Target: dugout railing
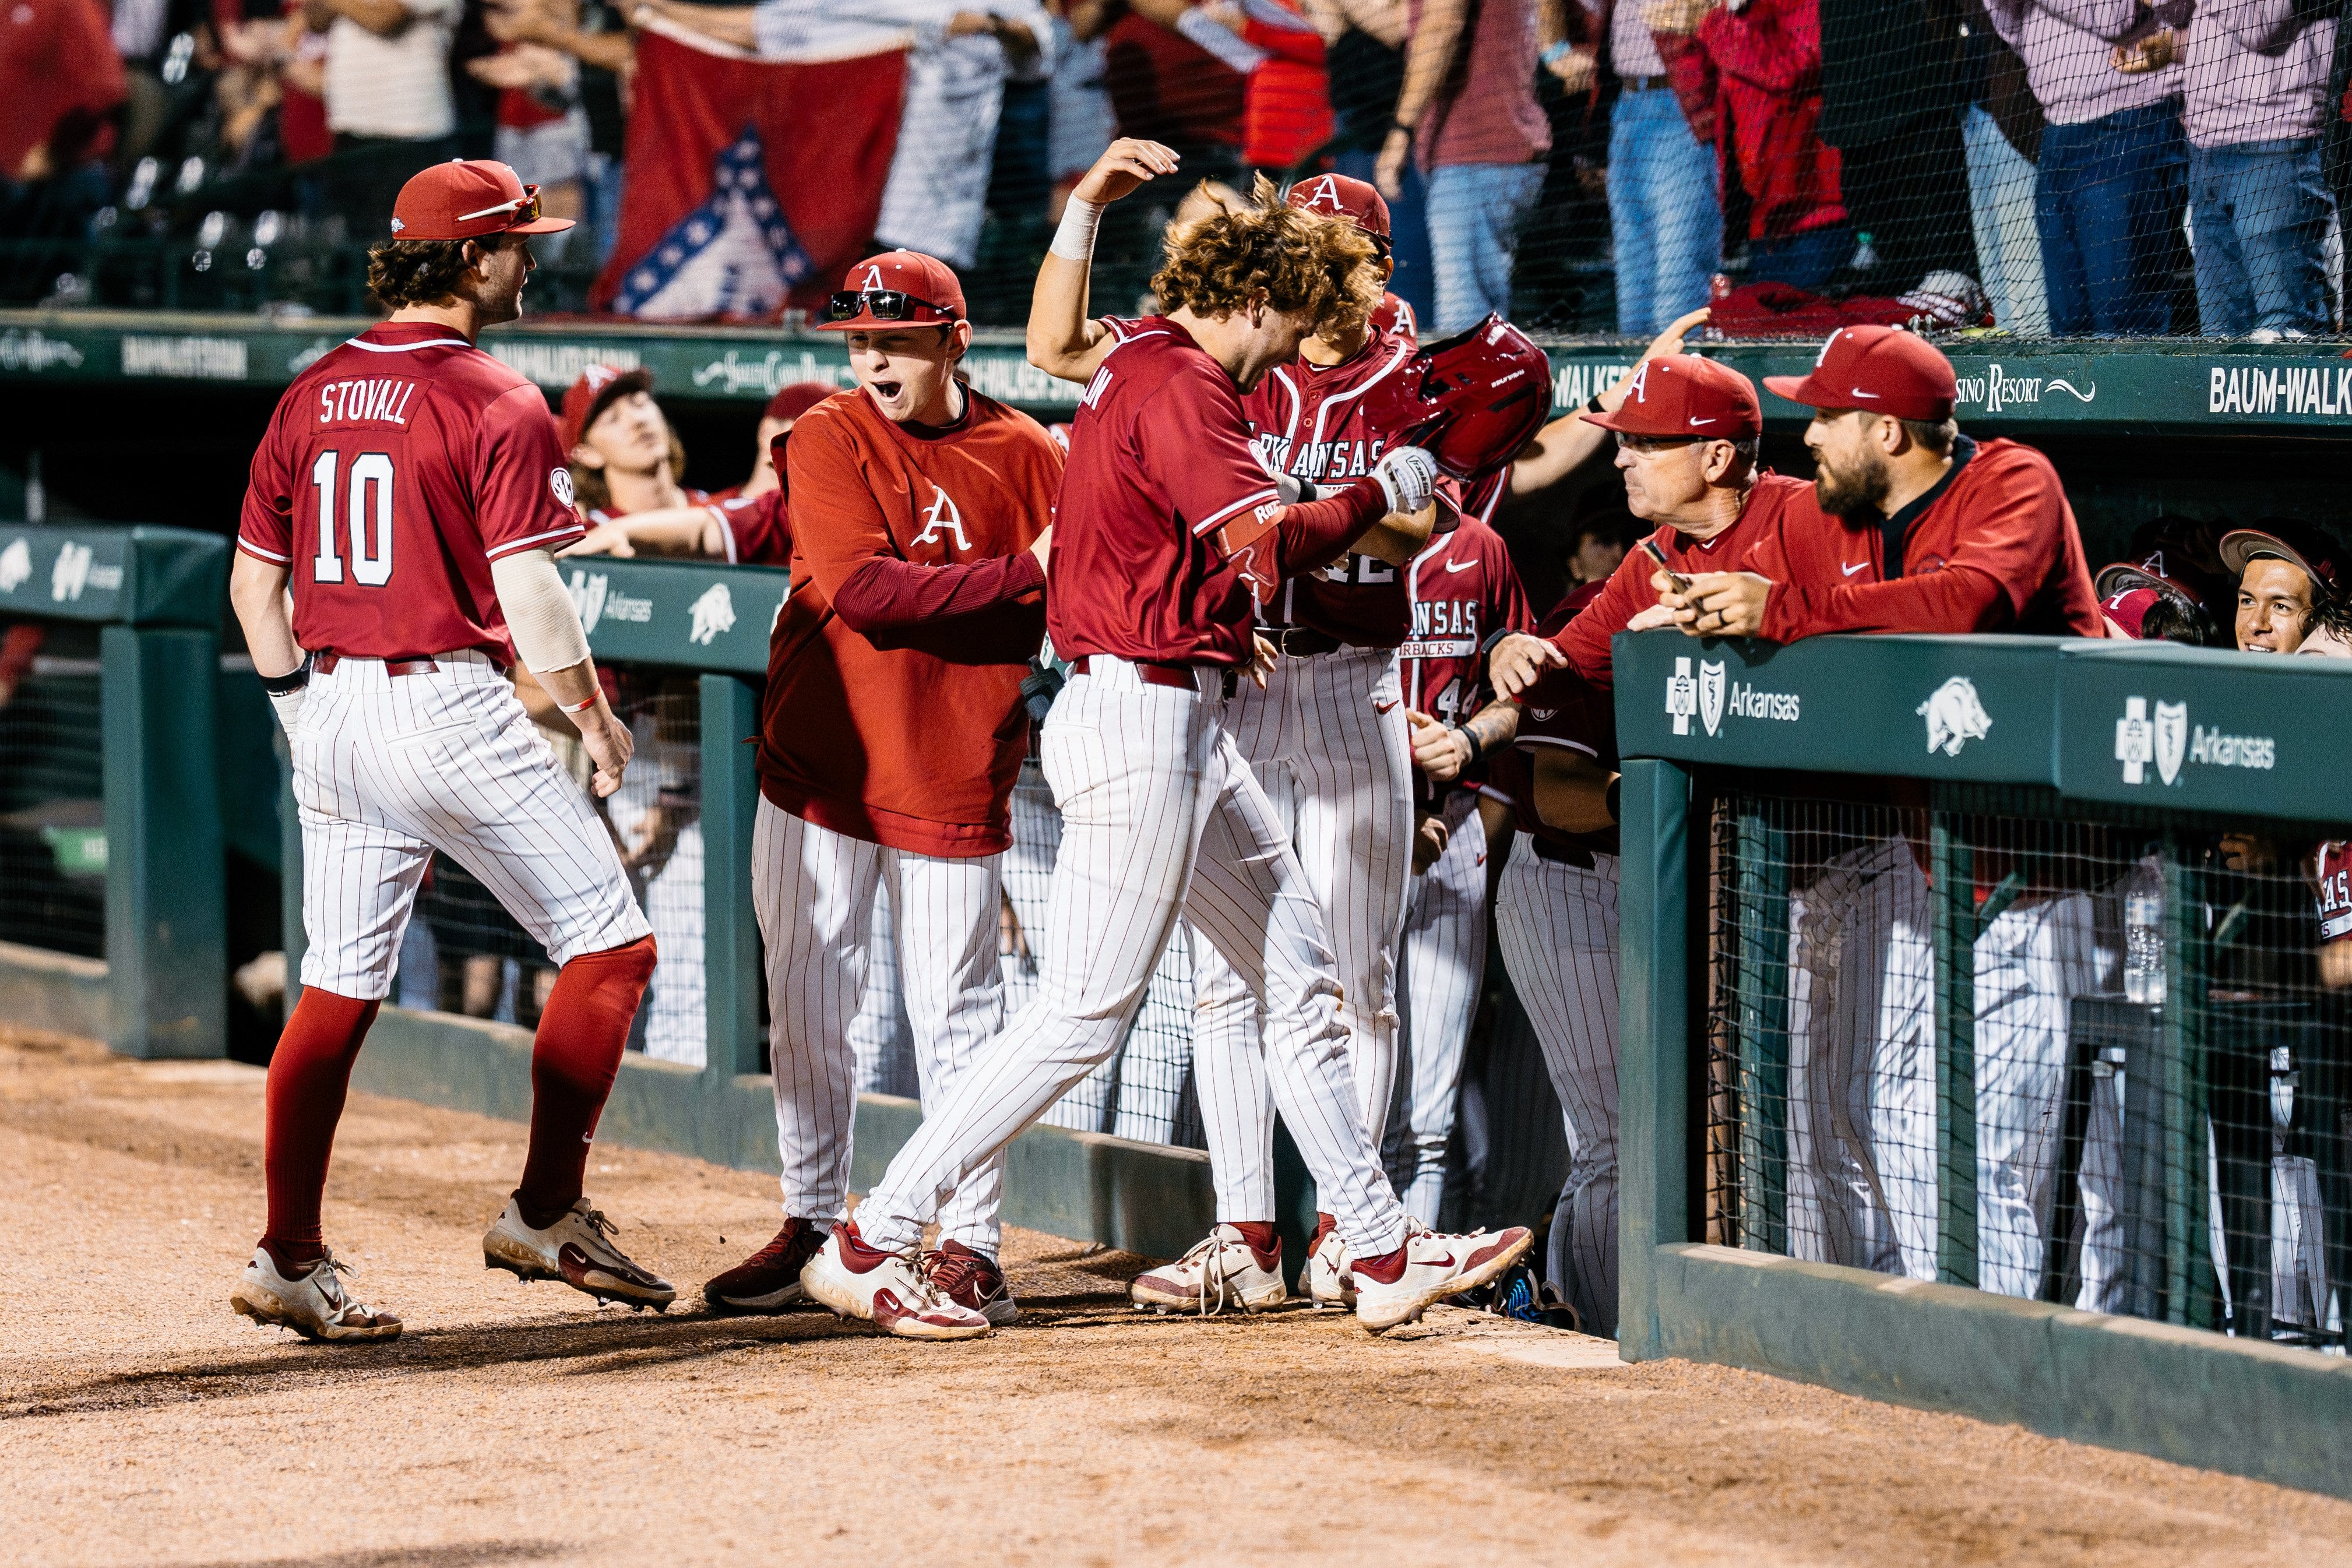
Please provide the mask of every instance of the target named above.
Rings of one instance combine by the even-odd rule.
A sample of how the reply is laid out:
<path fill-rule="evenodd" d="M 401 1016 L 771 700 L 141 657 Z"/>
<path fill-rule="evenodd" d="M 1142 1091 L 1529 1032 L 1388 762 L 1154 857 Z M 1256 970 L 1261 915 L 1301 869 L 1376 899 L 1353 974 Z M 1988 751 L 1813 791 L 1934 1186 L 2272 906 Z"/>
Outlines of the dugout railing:
<path fill-rule="evenodd" d="M 1787 646 L 1695 640 L 1667 631 L 1617 639 L 1615 703 L 1623 763 L 1621 1354 L 1714 1361 L 2351 1496 L 2352 1370 L 2343 1353 L 2352 1281 L 2352 1015 L 2320 935 L 2317 879 L 2352 820 L 2352 745 L 2337 718 L 2352 700 L 2352 664 L 2153 645 L 2012 638 L 1833 637 Z"/>
<path fill-rule="evenodd" d="M 248 668 L 219 653 L 228 551 L 222 538 L 169 528 L 40 525 L 0 522 L 0 632 L 13 629 L 15 684 L 0 707 L 0 1018 L 102 1040 L 120 1053 L 141 1058 L 221 1056 L 226 1036 L 227 967 L 225 852 L 246 816 L 224 808 L 223 760 L 240 751 L 223 727 L 223 708 L 254 685 Z"/>

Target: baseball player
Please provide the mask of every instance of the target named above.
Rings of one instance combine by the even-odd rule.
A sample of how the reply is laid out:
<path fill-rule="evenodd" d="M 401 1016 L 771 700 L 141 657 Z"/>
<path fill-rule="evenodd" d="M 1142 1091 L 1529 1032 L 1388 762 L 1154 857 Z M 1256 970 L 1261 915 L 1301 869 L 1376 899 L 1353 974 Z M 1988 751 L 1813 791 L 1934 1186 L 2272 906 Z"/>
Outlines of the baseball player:
<path fill-rule="evenodd" d="M 1411 755 L 1394 651 L 1409 625 L 1410 609 L 1401 570 L 1372 555 L 1349 554 L 1320 573 L 1291 578 L 1258 614 L 1261 632 L 1279 653 L 1263 685 L 1238 690 L 1225 706 L 1224 726 L 1276 809 L 1332 931 L 1360 1116 L 1377 1147 L 1394 1088 L 1397 1038 L 1394 959 L 1411 853 Z M 1254 1270 L 1260 1255 L 1278 1256 L 1273 1161 L 1274 1102 L 1257 1043 L 1263 1026 L 1246 982 L 1206 941 L 1194 943 L 1194 1072 L 1216 1190 L 1218 1228 L 1237 1229 L 1251 1250 L 1219 1244 L 1214 1234 L 1169 1268 L 1141 1275 L 1132 1288 L 1138 1305 L 1170 1308 L 1226 1300 L 1202 1274 Z M 1307 486 L 1339 484 L 1370 471 L 1387 439 L 1365 413 L 1373 393 L 1411 361 L 1415 346 L 1410 334 L 1381 330 L 1356 316 L 1306 341 L 1297 361 L 1273 368 L 1242 400 L 1267 470 Z M 1391 273 L 1388 207 L 1377 191 L 1361 182 L 1328 173 L 1298 183 L 1286 198 L 1292 208 L 1347 225 L 1371 243 L 1363 290 L 1378 299 Z M 1328 1212 L 1319 1215 L 1305 1280 L 1318 1303 L 1345 1305 L 1343 1251 Z M 1070 288 L 1040 292 L 1033 307 L 1033 336 L 1045 326 L 1066 343 L 1085 329 L 1085 275 Z M 1053 373 L 1078 382 L 1090 377 L 1118 340 L 1101 331 L 1080 350 L 1042 361 Z M 1241 1303 L 1253 1308 L 1284 1299 L 1278 1288 L 1254 1279 Z M 1423 539 L 1434 517 L 1385 521 L 1400 538 Z M 1116 146 L 1078 187 L 1083 194 L 1123 156 Z M 1129 157 L 1139 178 L 1156 172 L 1147 161 Z"/>
<path fill-rule="evenodd" d="M 971 340 L 960 281 L 942 261 L 898 250 L 858 263 L 830 303 L 826 329 L 844 331 L 856 385 L 802 414 L 783 455 L 797 517 L 791 593 L 774 628 L 758 758 L 762 789 L 754 832 L 755 900 L 767 957 L 784 1225 L 767 1247 L 705 1285 L 705 1298 L 720 1310 L 772 1311 L 803 1300 L 803 1268 L 846 1213 L 856 1087 L 848 1029 L 865 990 L 877 888 L 887 885 L 901 995 L 916 1043 L 921 1098 L 934 1109 L 968 1072 L 1003 1021 L 998 947 L 1003 854 L 1011 842 L 1009 799 L 1028 746 L 1021 685 L 1044 633 L 1045 559 L 1063 456 L 1036 422 L 964 386 L 953 373 Z M 898 1301 L 919 1333 L 1010 1322 L 1017 1311 L 997 1263 L 1002 1161 L 989 1158 L 961 1175 L 941 1220 L 941 1248 L 916 1261 Z"/>
<path fill-rule="evenodd" d="M 1484 523 L 1466 516 L 1452 530 L 1437 534 L 1405 573 L 1413 624 L 1400 652 L 1400 674 L 1414 739 L 1417 828 L 1413 875 L 1409 884 L 1400 990 L 1407 1157 L 1399 1174 L 1406 1207 L 1419 1221 L 1434 1227 L 1444 1197 L 1446 1158 L 1454 1126 L 1461 1068 L 1486 966 L 1490 853 L 1509 851 L 1508 809 L 1478 796 L 1481 760 L 1513 743 L 1520 715 L 1515 705 L 1484 703 L 1482 652 L 1486 643 L 1505 632 L 1534 630 L 1523 591 L 1501 538 Z"/>
<path fill-rule="evenodd" d="M 675 1291 L 620 1251 L 608 1223 L 580 1190 L 591 1140 L 655 959 L 655 945 L 605 831 L 527 716 L 503 671 L 520 656 L 577 726 L 601 796 L 618 789 L 632 752 L 629 731 L 612 713 L 550 549 L 581 534 L 568 469 L 543 398 L 529 382 L 474 346 L 481 328 L 516 319 L 532 262 L 528 236 L 571 226 L 539 215 L 536 193 L 501 162 L 449 161 L 417 173 L 398 194 L 390 240 L 372 246 L 370 285 L 392 317 L 327 354 L 292 382 L 253 459 L 232 580 L 232 601 L 289 742 L 304 847 L 304 990 L 269 1065 L 265 1142 L 268 1227 L 230 1301 L 239 1313 L 323 1341 L 396 1336 L 400 1322 L 350 1297 L 320 1232 L 320 1200 L 351 1068 L 388 985 L 420 876 L 436 849 L 488 886 L 562 969 L 535 1035 L 530 1149 L 520 1184 L 483 1239 L 486 1264 L 639 1306 L 666 1307 Z"/>
<path fill-rule="evenodd" d="M 1356 1103 L 1328 929 L 1286 832 L 1221 721 L 1225 681 L 1253 663 L 1253 614 L 1292 578 L 1338 559 L 1391 513 L 1417 514 L 1433 499 L 1435 465 L 1420 448 L 1391 447 L 1367 475 L 1326 498 L 1287 505 L 1252 448 L 1240 395 L 1318 329 L 1367 312 L 1376 298 L 1361 235 L 1275 203 L 1214 214 L 1173 235 L 1153 287 L 1168 315 L 1084 326 L 1076 350 L 1117 339 L 1088 383 L 1076 420 L 1053 550 L 1049 632 L 1073 673 L 1044 726 L 1043 759 L 1065 821 L 1040 956 L 1040 994 L 926 1118 L 857 1214 L 834 1230 L 802 1278 L 817 1301 L 902 1335 L 964 1338 L 989 1331 L 984 1316 L 908 1312 L 909 1300 L 934 1301 L 917 1260 L 922 1228 L 940 1200 L 1120 1045 L 1181 915 L 1244 977 L 1265 1012 L 1260 1049 L 1278 1103 L 1352 1253 L 1359 1322 L 1379 1333 L 1500 1273 L 1531 1241 L 1524 1229 L 1475 1238 L 1432 1236 L 1411 1222 L 1380 1169 Z M 1041 275 L 1040 290 L 1083 286 L 1100 203 L 1128 193 L 1143 175 L 1099 164 L 1074 200 Z M 1121 148 L 1172 171 L 1174 157 L 1144 142 Z M 1409 562 L 1406 547 L 1381 541 L 1392 565 Z"/>
<path fill-rule="evenodd" d="M 1942 352 L 1914 334 L 1874 326 L 1833 333 L 1808 376 L 1769 379 L 1773 392 L 1816 410 L 1805 437 L 1817 460 L 1818 521 L 1787 529 L 1738 569 L 1692 573 L 1687 595 L 1665 580 L 1654 620 L 1698 634 L 1791 639 L 1827 631 L 2005 632 L 2099 637 L 2105 630 L 2071 508 L 2046 457 L 2012 441 L 1971 442 L 1952 421 L 1957 379 Z M 1791 1108 L 1790 1237 L 1799 1254 L 1932 1280 L 1937 1272 L 1931 913 L 1919 848 L 1893 835 L 1833 859 L 1812 885 L 1791 899 L 1790 1080 L 1804 1086 Z M 2052 883 L 2070 856 L 2026 864 L 2027 891 L 1987 922 L 1974 946 L 1979 1176 L 1979 1284 L 1990 1291 L 2031 1298 L 2040 1295 L 2052 1205 L 2053 1143 L 2063 1091 L 2069 1006 L 2074 996 L 2099 989 L 2103 967 L 2088 893 Z M 1837 579 L 1794 563 L 1790 553 L 1819 538 L 1855 570 Z"/>
<path fill-rule="evenodd" d="M 667 485 L 631 494 L 635 505 L 621 504 L 627 480 L 615 474 L 611 504 L 589 509 L 589 533 L 558 553 L 560 558 L 579 555 L 699 555 L 736 564 L 784 565 L 792 553 L 786 491 L 775 477 L 772 451 L 790 432 L 799 416 L 835 390 L 814 382 L 789 385 L 770 401 L 760 422 L 761 458 L 746 484 L 730 490 L 707 494 L 670 480 L 667 464 L 660 472 Z M 563 425 L 572 435 L 576 483 L 584 465 L 593 462 L 610 473 L 627 460 L 637 432 L 660 413 L 650 399 L 650 372 L 593 366 L 565 396 Z"/>

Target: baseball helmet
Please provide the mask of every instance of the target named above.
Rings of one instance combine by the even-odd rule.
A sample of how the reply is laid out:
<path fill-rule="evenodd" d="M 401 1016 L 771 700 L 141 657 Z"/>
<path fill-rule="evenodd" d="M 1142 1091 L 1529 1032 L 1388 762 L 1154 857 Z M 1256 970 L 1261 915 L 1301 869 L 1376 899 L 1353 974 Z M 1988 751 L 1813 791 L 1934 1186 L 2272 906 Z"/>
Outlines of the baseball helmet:
<path fill-rule="evenodd" d="M 1366 408 L 1375 428 L 1391 432 L 1391 443 L 1423 446 L 1444 472 L 1464 482 L 1484 477 L 1508 464 L 1543 424 L 1551 404 L 1551 371 L 1544 351 L 1517 329 L 1492 313 L 1470 330 L 1421 349 L 1372 394 Z"/>

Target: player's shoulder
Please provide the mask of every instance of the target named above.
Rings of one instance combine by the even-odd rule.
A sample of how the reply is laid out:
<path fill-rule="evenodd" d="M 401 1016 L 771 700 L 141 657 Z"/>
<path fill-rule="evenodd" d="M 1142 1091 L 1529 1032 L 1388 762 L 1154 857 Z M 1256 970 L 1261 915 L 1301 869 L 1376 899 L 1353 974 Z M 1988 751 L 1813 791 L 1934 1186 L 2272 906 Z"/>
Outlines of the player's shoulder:
<path fill-rule="evenodd" d="M 1021 410 L 966 386 L 966 394 L 970 401 L 975 434 L 983 434 L 991 443 L 1060 460 L 1061 448 L 1042 423 Z"/>
<path fill-rule="evenodd" d="M 1979 484 L 1997 478 L 2054 486 L 2060 483 L 2053 463 L 2037 448 L 2009 438 L 1996 437 L 1975 442 L 1962 477 L 1973 476 Z"/>

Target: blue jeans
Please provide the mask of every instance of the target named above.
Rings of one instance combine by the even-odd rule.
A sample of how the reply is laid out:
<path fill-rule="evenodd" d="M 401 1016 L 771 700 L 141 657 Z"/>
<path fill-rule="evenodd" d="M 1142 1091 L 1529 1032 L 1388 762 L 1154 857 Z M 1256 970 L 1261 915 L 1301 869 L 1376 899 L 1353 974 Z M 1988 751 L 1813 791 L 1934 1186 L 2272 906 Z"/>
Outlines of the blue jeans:
<path fill-rule="evenodd" d="M 1433 255 L 1425 214 L 1427 188 L 1417 164 L 1408 158 L 1402 172 L 1401 195 L 1391 205 L 1392 256 L 1397 267 L 1387 287 L 1412 306 L 1417 321 L 1434 323 L 1435 310 Z M 1342 152 L 1332 161 L 1336 172 L 1370 183 L 1373 181 L 1378 153 L 1368 149 Z"/>
<path fill-rule="evenodd" d="M 2170 100 L 2077 124 L 2050 124 L 2042 136 L 2034 204 L 2049 306 L 2049 330 L 2057 335 L 2163 335 L 2171 331 L 2168 279 L 2164 276 L 2173 229 L 2179 224 L 2185 153 L 2178 100 Z"/>
<path fill-rule="evenodd" d="M 2257 329 L 2319 335 L 2331 329 L 2323 247 L 2333 205 L 2322 176 L 2319 138 L 2278 140 L 2189 150 L 2189 198 L 2192 209 L 2196 291 L 2203 336 L 2240 337 Z"/>
<path fill-rule="evenodd" d="M 1624 91 L 1616 101 L 1611 128 L 1608 191 L 1614 251 L 1618 330 L 1624 335 L 1648 339 L 1681 315 L 1707 304 L 1711 275 L 1719 267 L 1723 220 L 1717 193 L 1717 158 L 1714 149 L 1696 143 L 1673 90 Z"/>
<path fill-rule="evenodd" d="M 1855 243 L 1852 230 L 1843 224 L 1804 231 L 1778 240 L 1768 238 L 1750 241 L 1747 278 L 1750 284 L 1772 282 L 1816 293 L 1854 254 Z"/>
<path fill-rule="evenodd" d="M 1507 317 L 1511 310 L 1511 277 L 1518 227 L 1540 192 L 1547 170 L 1542 163 L 1439 165 L 1429 176 L 1426 219 L 1435 262 L 1435 336 L 1449 336 L 1475 326 L 1490 311 Z"/>

